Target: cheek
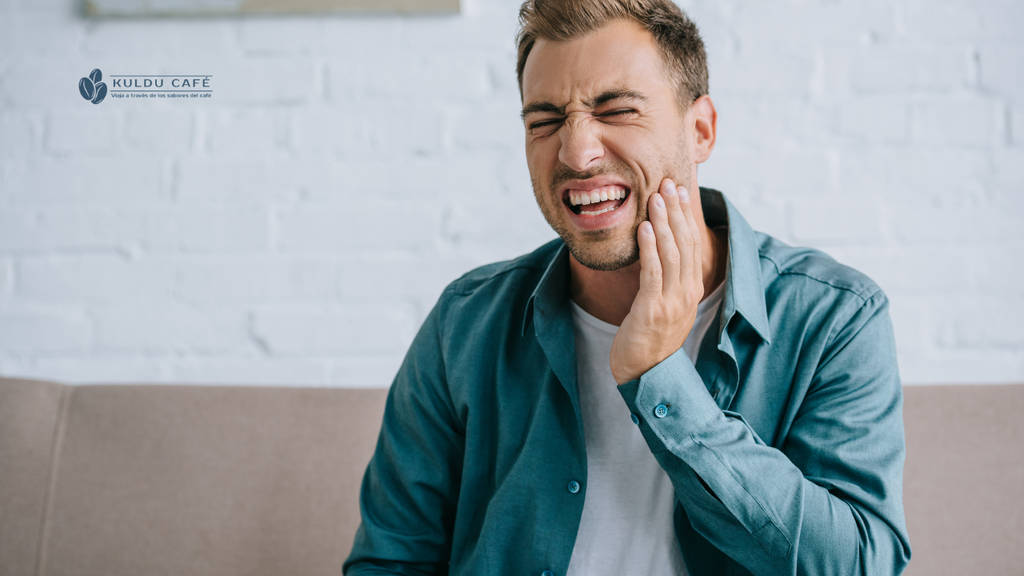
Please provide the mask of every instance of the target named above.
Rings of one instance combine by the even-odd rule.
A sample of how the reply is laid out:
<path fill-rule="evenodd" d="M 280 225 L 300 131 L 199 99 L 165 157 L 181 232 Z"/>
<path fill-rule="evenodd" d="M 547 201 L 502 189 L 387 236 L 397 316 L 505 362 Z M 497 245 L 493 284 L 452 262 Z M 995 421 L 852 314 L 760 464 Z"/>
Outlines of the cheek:
<path fill-rule="evenodd" d="M 549 181 L 553 168 L 558 160 L 558 152 L 557 141 L 553 141 L 556 145 L 552 146 L 552 140 L 550 138 L 541 140 L 528 141 L 526 145 L 525 153 L 528 169 L 532 179 L 546 185 Z"/>
<path fill-rule="evenodd" d="M 603 140 L 607 149 L 618 157 L 630 163 L 648 161 L 653 158 L 660 156 L 659 152 L 662 148 L 658 143 L 658 139 L 653 137 L 651 132 L 633 127 L 607 127 L 604 131 L 604 136 Z"/>
<path fill-rule="evenodd" d="M 619 161 L 627 165 L 634 172 L 634 176 L 640 180 L 637 184 L 643 189 L 650 186 L 650 180 L 664 172 L 665 156 L 665 150 L 658 146 L 649 132 L 619 128 L 606 139 L 607 150 Z"/>

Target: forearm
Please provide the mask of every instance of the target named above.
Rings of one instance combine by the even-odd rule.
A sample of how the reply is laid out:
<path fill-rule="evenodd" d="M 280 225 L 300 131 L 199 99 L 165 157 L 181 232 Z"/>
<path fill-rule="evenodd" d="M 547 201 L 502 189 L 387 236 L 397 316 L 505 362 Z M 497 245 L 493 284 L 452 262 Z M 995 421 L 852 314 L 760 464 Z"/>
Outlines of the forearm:
<path fill-rule="evenodd" d="M 891 527 L 843 493 L 841 497 L 804 477 L 798 468 L 779 450 L 758 444 L 747 433 L 736 434 L 736 429 L 747 427 L 735 420 L 733 425 L 723 425 L 715 434 L 718 442 L 705 435 L 681 450 L 681 457 L 668 450 L 655 455 L 672 479 L 678 496 L 695 530 L 725 554 L 758 575 L 801 574 L 841 575 L 868 574 L 894 574 L 900 543 Z"/>
<path fill-rule="evenodd" d="M 899 533 L 902 517 L 900 494 L 903 446 L 901 417 L 889 407 L 880 411 L 885 417 L 874 423 L 871 438 L 841 440 L 852 430 L 836 429 L 837 441 L 856 453 L 845 459 L 839 458 L 825 440 L 818 448 L 831 466 L 819 476 L 804 473 L 782 450 L 766 445 L 738 414 L 720 410 L 686 357 L 677 353 L 642 377 L 619 387 L 624 399 L 639 419 L 641 431 L 656 458 L 672 480 L 678 497 L 694 529 L 714 546 L 754 574 L 897 574 L 905 563 L 904 545 Z M 657 417 L 656 406 L 666 406 L 663 417 Z M 886 518 L 899 515 L 894 527 Z"/>

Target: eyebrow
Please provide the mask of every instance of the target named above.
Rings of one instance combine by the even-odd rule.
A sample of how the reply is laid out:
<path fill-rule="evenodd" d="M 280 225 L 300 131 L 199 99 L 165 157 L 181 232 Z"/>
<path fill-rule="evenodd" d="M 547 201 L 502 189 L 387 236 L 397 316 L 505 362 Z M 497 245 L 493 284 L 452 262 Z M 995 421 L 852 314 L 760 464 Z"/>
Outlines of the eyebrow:
<path fill-rule="evenodd" d="M 606 91 L 594 98 L 583 103 L 591 109 L 612 100 L 623 98 L 635 99 L 643 102 L 647 102 L 649 98 L 638 92 L 627 89 L 615 89 Z M 541 101 L 528 104 L 522 109 L 521 118 L 524 119 L 527 114 L 538 112 L 548 112 L 565 116 L 565 106 L 559 106 L 547 101 Z"/>

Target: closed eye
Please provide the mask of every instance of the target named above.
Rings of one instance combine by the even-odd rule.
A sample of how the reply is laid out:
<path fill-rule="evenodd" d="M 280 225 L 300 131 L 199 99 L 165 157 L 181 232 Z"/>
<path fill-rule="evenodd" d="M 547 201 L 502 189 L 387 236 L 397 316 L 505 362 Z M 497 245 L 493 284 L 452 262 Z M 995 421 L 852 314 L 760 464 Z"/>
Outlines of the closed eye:
<path fill-rule="evenodd" d="M 638 112 L 634 109 L 619 109 L 600 114 L 599 116 L 602 117 L 616 116 L 620 116 L 628 114 L 634 114 Z"/>
<path fill-rule="evenodd" d="M 548 120 L 535 122 L 529 125 L 529 129 L 532 130 L 546 126 L 554 124 L 563 122 L 565 118 L 557 118 Z"/>
<path fill-rule="evenodd" d="M 629 114 L 635 114 L 638 112 L 634 109 L 619 109 L 599 114 L 597 116 L 601 118 L 623 116 Z M 565 118 L 557 118 L 535 122 L 529 125 L 529 130 L 533 130 L 547 126 L 563 122 Z"/>

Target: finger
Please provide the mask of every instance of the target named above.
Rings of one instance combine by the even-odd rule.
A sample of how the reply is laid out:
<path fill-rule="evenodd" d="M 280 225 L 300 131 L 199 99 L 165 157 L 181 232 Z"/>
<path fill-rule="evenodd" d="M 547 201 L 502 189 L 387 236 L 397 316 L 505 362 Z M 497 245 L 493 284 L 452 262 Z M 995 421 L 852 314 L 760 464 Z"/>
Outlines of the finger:
<path fill-rule="evenodd" d="M 641 266 L 640 285 L 641 292 L 646 292 L 653 295 L 660 295 L 663 287 L 663 274 L 654 231 L 650 222 L 645 221 L 640 224 L 637 232 Z"/>
<path fill-rule="evenodd" d="M 688 190 L 684 187 L 680 186 L 678 190 L 681 210 L 690 230 L 690 249 L 694 264 L 692 271 L 692 277 L 694 282 L 703 289 L 702 250 L 702 240 L 700 234 L 700 230 L 697 225 L 692 211 L 692 207 Z"/>
<path fill-rule="evenodd" d="M 693 246 L 688 240 L 695 229 L 692 221 L 688 221 L 681 206 L 682 202 L 677 190 L 686 190 L 681 186 L 666 186 L 662 194 L 666 205 L 668 221 L 674 238 L 675 243 L 680 255 L 680 263 L 678 276 L 681 282 L 688 282 L 691 277 L 694 266 L 700 266 L 699 260 L 693 261 Z"/>
<path fill-rule="evenodd" d="M 663 271 L 663 290 L 672 291 L 679 285 L 680 277 L 680 252 L 668 219 L 668 213 L 663 194 L 659 192 L 651 195 L 649 210 L 649 219 L 652 224 Z M 671 182 L 667 180 L 668 186 L 675 186 Z M 667 187 L 663 185 L 663 190 Z"/>

